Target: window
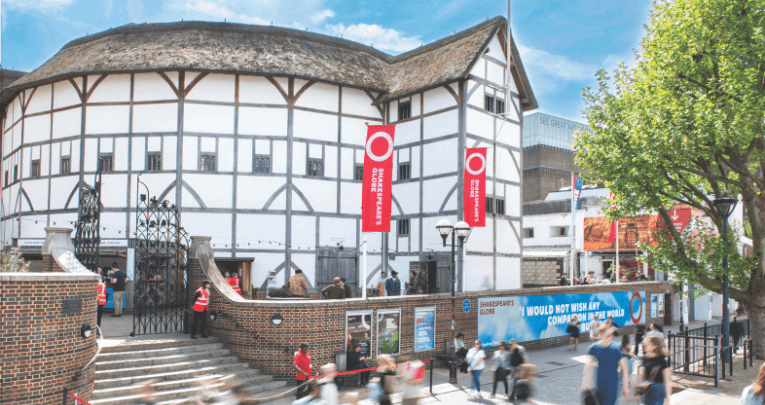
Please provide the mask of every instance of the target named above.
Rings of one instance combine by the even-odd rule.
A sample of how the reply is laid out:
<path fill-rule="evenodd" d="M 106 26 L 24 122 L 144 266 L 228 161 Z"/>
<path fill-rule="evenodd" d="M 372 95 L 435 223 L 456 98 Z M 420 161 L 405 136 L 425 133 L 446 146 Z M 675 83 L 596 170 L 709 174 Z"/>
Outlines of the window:
<path fill-rule="evenodd" d="M 15 183 L 18 179 L 18 164 L 16 164 L 15 166 L 14 164 L 13 175 L 13 180 Z"/>
<path fill-rule="evenodd" d="M 271 173 L 270 155 L 255 155 L 253 162 L 253 173 Z"/>
<path fill-rule="evenodd" d="M 363 181 L 363 164 L 356 164 L 355 166 L 354 175 L 354 179 L 356 180 Z"/>
<path fill-rule="evenodd" d="M 505 200 L 500 198 L 495 198 L 496 211 L 495 212 L 496 214 L 503 215 L 505 214 Z"/>
<path fill-rule="evenodd" d="M 317 159 L 309 158 L 307 162 L 307 175 L 311 177 L 323 177 L 324 174 L 323 169 L 323 162 L 321 159 Z"/>
<path fill-rule="evenodd" d="M 411 164 L 412 163 L 409 162 L 405 163 L 400 163 L 399 166 L 399 175 L 398 180 L 407 180 L 411 178 Z"/>
<path fill-rule="evenodd" d="M 162 165 L 161 154 L 149 154 L 147 157 L 147 170 L 150 171 L 161 171 L 162 169 Z"/>
<path fill-rule="evenodd" d="M 534 228 L 523 228 L 522 232 L 523 236 L 523 238 L 534 238 Z"/>
<path fill-rule="evenodd" d="M 485 110 L 492 113 L 499 114 L 503 114 L 505 111 L 505 101 L 495 96 L 486 94 L 485 97 Z"/>
<path fill-rule="evenodd" d="M 206 172 L 217 172 L 216 158 L 215 154 L 200 154 L 200 170 Z"/>
<path fill-rule="evenodd" d="M 401 103 L 401 101 L 398 106 L 398 119 L 399 121 L 407 119 L 411 117 L 411 102 L 405 102 Z"/>
<path fill-rule="evenodd" d="M 102 172 L 109 172 L 113 171 L 113 156 L 111 155 L 101 155 L 100 158 L 100 168 Z"/>
<path fill-rule="evenodd" d="M 398 236 L 409 236 L 410 230 L 410 220 L 408 219 L 401 219 L 397 221 L 397 228 Z"/>
<path fill-rule="evenodd" d="M 492 213 L 494 213 L 495 209 L 495 199 L 492 197 L 487 196 L 485 200 L 486 207 L 486 211 L 485 211 L 487 214 Z"/>
<path fill-rule="evenodd" d="M 553 226 L 552 228 L 551 226 L 550 236 L 553 237 L 563 237 L 568 236 L 568 226 Z"/>
<path fill-rule="evenodd" d="M 31 177 L 34 178 L 39 178 L 41 173 L 40 160 L 33 160 L 31 163 Z"/>
<path fill-rule="evenodd" d="M 71 161 L 69 156 L 65 157 L 62 157 L 61 160 L 61 171 L 60 169 L 61 174 L 69 174 L 71 171 Z"/>

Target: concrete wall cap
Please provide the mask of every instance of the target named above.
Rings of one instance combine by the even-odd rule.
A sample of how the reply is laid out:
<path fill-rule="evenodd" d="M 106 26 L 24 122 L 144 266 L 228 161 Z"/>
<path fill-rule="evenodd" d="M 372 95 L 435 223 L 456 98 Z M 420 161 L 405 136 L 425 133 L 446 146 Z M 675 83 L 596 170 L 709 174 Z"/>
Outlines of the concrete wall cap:
<path fill-rule="evenodd" d="M 196 259 L 201 260 L 202 255 L 207 255 L 207 257 L 214 258 L 214 254 L 210 242 L 213 237 L 205 236 L 191 236 L 191 245 L 189 249 L 189 259 Z"/>
<path fill-rule="evenodd" d="M 0 282 L 60 282 L 83 281 L 97 281 L 99 277 L 98 275 L 91 273 L 41 273 L 19 272 L 11 272 L 9 273 L 0 273 Z"/>
<path fill-rule="evenodd" d="M 46 227 L 46 239 L 41 249 L 41 255 L 52 255 L 55 250 L 64 250 L 74 252 L 74 247 L 71 236 L 73 229 L 67 228 Z"/>

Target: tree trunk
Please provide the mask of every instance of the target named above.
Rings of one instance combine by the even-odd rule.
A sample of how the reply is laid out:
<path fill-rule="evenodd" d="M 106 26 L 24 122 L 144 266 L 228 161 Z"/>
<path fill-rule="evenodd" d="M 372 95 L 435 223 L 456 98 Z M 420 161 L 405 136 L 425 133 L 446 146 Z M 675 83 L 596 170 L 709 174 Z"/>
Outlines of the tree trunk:
<path fill-rule="evenodd" d="M 748 310 L 750 325 L 750 337 L 753 342 L 753 348 L 754 356 L 758 359 L 765 359 L 765 306 L 746 304 Z"/>

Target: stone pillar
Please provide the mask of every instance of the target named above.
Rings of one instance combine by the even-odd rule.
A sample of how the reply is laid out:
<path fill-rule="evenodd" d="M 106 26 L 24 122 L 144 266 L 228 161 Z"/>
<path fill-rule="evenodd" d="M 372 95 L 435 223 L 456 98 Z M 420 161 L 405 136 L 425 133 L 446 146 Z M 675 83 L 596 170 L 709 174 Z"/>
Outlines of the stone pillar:
<path fill-rule="evenodd" d="M 57 264 L 52 255 L 54 250 L 64 250 L 74 252 L 74 245 L 71 238 L 72 228 L 45 227 L 46 239 L 41 249 L 41 253 L 43 258 L 43 272 L 64 272 L 64 270 Z"/>

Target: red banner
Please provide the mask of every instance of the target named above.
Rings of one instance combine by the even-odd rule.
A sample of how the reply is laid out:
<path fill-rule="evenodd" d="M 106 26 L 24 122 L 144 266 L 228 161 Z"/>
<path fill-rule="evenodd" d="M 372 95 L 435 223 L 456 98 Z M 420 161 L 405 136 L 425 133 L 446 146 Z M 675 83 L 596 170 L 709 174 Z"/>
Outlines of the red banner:
<path fill-rule="evenodd" d="M 485 227 L 486 176 L 487 157 L 487 148 L 467 148 L 465 161 L 464 184 L 464 221 L 471 227 Z"/>
<path fill-rule="evenodd" d="M 390 232 L 393 163 L 392 154 L 393 154 L 395 125 L 369 125 L 366 143 L 363 176 L 362 207 L 362 232 Z"/>

